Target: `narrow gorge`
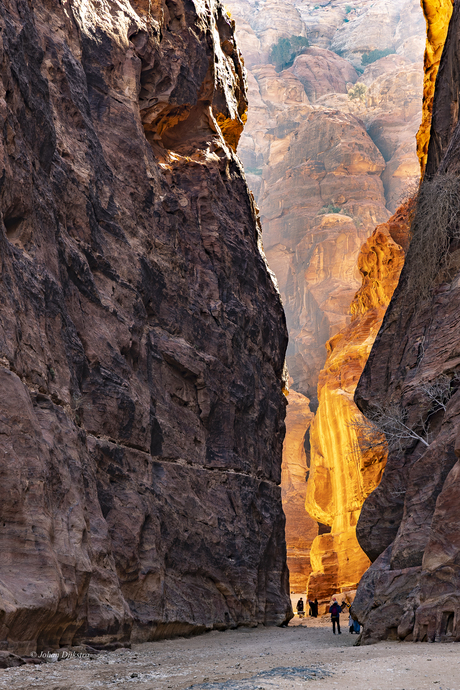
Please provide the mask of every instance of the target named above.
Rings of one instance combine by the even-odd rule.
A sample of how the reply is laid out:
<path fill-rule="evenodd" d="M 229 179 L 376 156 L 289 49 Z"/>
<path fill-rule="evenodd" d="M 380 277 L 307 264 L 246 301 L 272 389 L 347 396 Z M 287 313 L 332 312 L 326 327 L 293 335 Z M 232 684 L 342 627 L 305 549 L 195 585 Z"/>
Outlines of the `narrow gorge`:
<path fill-rule="evenodd" d="M 399 276 L 408 239 L 410 208 L 391 216 L 416 190 L 420 175 L 416 137 L 422 118 L 423 60 L 427 28 L 418 0 L 386 2 L 307 2 L 265 3 L 234 0 L 229 5 L 248 72 L 249 90 L 248 119 L 238 149 L 261 214 L 265 252 L 278 281 L 286 313 L 290 342 L 287 353 L 290 386 L 282 483 L 291 589 L 327 601 L 334 592 L 354 589 L 370 562 L 356 540 L 355 530 L 362 503 L 380 481 L 385 463 L 385 455 L 360 453 L 352 425 L 359 412 L 353 401 L 353 393 Z M 295 39 L 301 44 L 300 53 L 285 56 L 283 65 L 275 48 Z"/>
<path fill-rule="evenodd" d="M 460 7 L 443 0 L 243 0 L 127 0 L 5 0 L 0 3 L 0 477 L 0 665 L 11 653 L 28 658 L 52 649 L 112 650 L 166 638 L 257 626 L 287 626 L 293 616 L 291 595 L 318 599 L 323 614 L 333 594 L 353 598 L 352 615 L 363 625 L 360 644 L 389 640 L 460 641 L 459 539 L 460 365 L 457 301 L 460 283 L 458 70 Z"/>

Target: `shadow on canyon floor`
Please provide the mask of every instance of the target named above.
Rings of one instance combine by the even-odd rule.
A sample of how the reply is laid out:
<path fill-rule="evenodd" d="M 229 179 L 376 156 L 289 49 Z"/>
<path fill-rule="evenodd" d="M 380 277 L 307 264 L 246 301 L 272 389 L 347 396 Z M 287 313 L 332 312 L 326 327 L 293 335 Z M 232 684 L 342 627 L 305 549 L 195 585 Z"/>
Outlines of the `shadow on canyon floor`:
<path fill-rule="evenodd" d="M 41 689 L 46 690 L 81 690 L 119 688 L 151 690 L 298 690 L 309 687 L 314 678 L 316 690 L 388 690 L 424 690 L 431 687 L 440 690 L 459 690 L 460 647 L 456 645 L 442 645 L 384 642 L 372 646 L 354 647 L 356 637 L 348 633 L 346 617 L 342 616 L 342 635 L 333 636 L 328 616 L 312 621 L 295 618 L 287 628 L 241 628 L 233 631 L 215 632 L 189 639 L 182 638 L 132 646 L 132 650 L 125 649 L 101 654 L 94 660 L 74 659 L 33 667 L 25 666 L 0 672 L 0 689 L 17 690 Z"/>

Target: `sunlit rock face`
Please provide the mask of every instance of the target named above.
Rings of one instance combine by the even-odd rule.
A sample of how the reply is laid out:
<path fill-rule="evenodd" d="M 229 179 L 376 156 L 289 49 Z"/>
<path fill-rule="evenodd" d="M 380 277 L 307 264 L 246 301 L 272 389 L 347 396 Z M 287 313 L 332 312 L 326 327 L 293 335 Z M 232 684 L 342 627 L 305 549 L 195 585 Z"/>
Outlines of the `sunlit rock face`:
<path fill-rule="evenodd" d="M 385 3 L 361 2 L 254 4 L 240 0 L 232 0 L 228 5 L 235 22 L 249 74 L 249 103 L 248 120 L 238 150 L 261 212 L 264 247 L 268 255 L 280 257 L 282 251 L 288 264 L 288 292 L 281 289 L 291 335 L 288 362 L 294 389 L 310 398 L 315 406 L 317 378 L 326 356 L 325 342 L 347 323 L 349 303 L 358 285 L 356 269 L 351 267 L 351 254 L 356 258 L 361 244 L 379 223 L 385 221 L 398 206 L 410 186 L 416 184 L 420 172 L 413 139 L 421 120 L 422 65 L 425 25 L 418 1 Z M 336 271 L 325 258 L 323 275 L 315 275 L 322 244 L 332 242 L 341 234 L 334 219 L 325 222 L 318 216 L 329 213 L 349 214 L 346 257 L 339 286 L 335 276 Z M 268 62 L 268 44 L 261 45 L 270 26 L 273 32 L 272 41 L 291 36 L 294 29 L 311 43 L 291 66 L 278 73 Z M 336 148 L 336 136 L 363 143 L 363 160 L 358 171 L 355 152 L 349 167 L 347 146 Z M 361 65 L 362 56 L 379 49 L 394 52 L 366 66 Z M 347 92 L 358 80 L 367 86 L 363 99 L 350 99 Z M 329 161 L 327 165 L 312 143 L 313 138 L 326 145 Z M 366 166 L 367 157 L 375 158 L 383 156 L 378 165 Z"/>
<path fill-rule="evenodd" d="M 447 241 L 445 261 L 438 255 L 429 273 L 430 257 L 435 256 L 437 228 L 447 231 L 451 223 L 442 221 L 439 199 L 447 188 L 453 189 L 453 198 L 447 209 L 458 214 L 460 130 L 458 119 L 458 51 L 460 32 L 460 6 L 455 4 L 440 64 L 433 103 L 431 132 L 424 180 L 419 196 L 428 200 L 427 222 L 418 221 L 398 287 L 391 302 L 356 391 L 355 400 L 364 412 L 376 404 L 393 404 L 406 411 L 407 423 L 420 434 L 418 439 L 402 442 L 399 451 L 390 452 L 381 484 L 364 503 L 357 530 L 360 543 L 374 561 L 360 583 L 354 607 L 355 614 L 364 625 L 363 643 L 392 638 L 420 641 L 460 641 L 460 555 L 459 532 L 460 523 L 459 444 L 460 396 L 458 385 L 460 371 L 459 348 L 460 332 L 458 319 L 460 274 L 458 239 Z M 442 25 L 449 13 L 444 3 L 427 2 L 426 9 L 432 35 L 440 37 Z M 431 385 L 443 383 L 445 395 L 442 406 L 429 393 Z M 421 239 L 420 228 L 426 228 L 425 241 Z M 435 194 L 431 191 L 437 179 L 440 183 Z"/>
<path fill-rule="evenodd" d="M 412 52 L 411 47 L 419 52 L 423 47 L 424 40 L 421 25 L 423 19 L 419 10 L 413 0 L 385 0 L 385 2 L 362 3 L 361 7 L 357 7 L 346 17 L 350 20 L 342 24 L 335 33 L 331 45 L 331 49 L 338 52 L 358 67 L 361 63 L 361 55 L 372 50 L 394 50 L 404 55 Z M 413 36 L 419 42 L 410 41 Z"/>
<path fill-rule="evenodd" d="M 288 405 L 286 417 L 286 435 L 283 451 L 282 478 L 282 492 L 283 508 L 286 515 L 286 540 L 288 544 L 287 558 L 290 575 L 290 586 L 291 592 L 305 592 L 311 570 L 310 561 L 310 547 L 319 530 L 316 522 L 305 510 L 305 495 L 310 465 L 310 451 L 308 445 L 308 430 L 314 414 L 310 411 L 308 398 L 290 390 L 288 397 Z"/>
<path fill-rule="evenodd" d="M 417 150 L 423 171 L 426 165 L 430 135 L 431 120 L 436 79 L 450 20 L 452 14 L 453 0 L 422 0 L 422 5 L 427 24 L 427 32 L 424 71 L 423 118 L 417 137 Z"/>
<path fill-rule="evenodd" d="M 350 304 L 361 282 L 356 260 L 361 246 L 379 224 L 385 222 L 418 183 L 420 171 L 414 139 L 421 120 L 421 98 L 423 86 L 423 56 L 426 28 L 419 0 L 303 2 L 259 3 L 232 0 L 226 3 L 232 13 L 248 72 L 249 90 L 248 120 L 237 150 L 244 164 L 247 178 L 261 212 L 264 247 L 271 267 L 276 274 L 287 316 L 290 338 L 287 360 L 294 390 L 309 398 L 312 411 L 318 406 L 318 378 L 327 356 L 325 344 L 351 322 Z M 291 36 L 295 26 L 299 36 L 307 37 L 310 45 L 291 65 L 278 73 L 269 61 L 268 35 L 274 41 Z M 391 53 L 367 65 L 361 61 L 375 49 Z M 337 542 L 330 548 L 331 536 L 322 534 L 325 552 L 333 559 Z M 368 562 L 357 546 L 350 558 L 361 562 L 352 576 Z M 348 93 L 358 81 L 365 85 L 361 98 L 352 98 Z M 358 505 L 343 524 L 346 533 L 356 521 Z M 318 564 L 323 555 L 317 550 Z M 338 583 L 335 574 L 330 583 Z"/>
<path fill-rule="evenodd" d="M 385 167 L 384 158 L 354 116 L 333 110 L 314 110 L 283 136 L 282 146 L 271 147 L 269 162 L 262 179 L 261 202 L 261 217 L 264 229 L 264 244 L 269 262 L 275 272 L 283 253 L 282 263 L 289 266 L 288 272 L 284 269 L 279 284 L 290 326 L 289 369 L 296 388 L 316 399 L 317 374 L 325 360 L 324 343 L 346 323 L 349 305 L 359 285 L 356 261 L 360 246 L 378 222 L 386 220 L 389 214 L 385 204 L 383 185 L 380 176 Z"/>
<path fill-rule="evenodd" d="M 0 646 L 21 654 L 77 643 L 118 644 L 239 625 L 280 624 L 291 616 L 280 481 L 284 421 L 283 370 L 287 336 L 282 306 L 261 252 L 259 225 L 240 162 L 234 153 L 246 111 L 245 79 L 230 20 L 219 3 L 73 0 L 69 2 L 6 0 L 0 4 L 1 51 L 0 70 L 1 135 L 0 310 Z"/>
<path fill-rule="evenodd" d="M 358 78 L 358 74 L 351 64 L 332 51 L 316 47 L 306 48 L 303 54 L 296 58 L 292 67 L 292 72 L 302 83 L 306 93 L 311 101 L 315 101 L 322 96 L 331 93 L 347 93 L 347 84 L 354 84 Z"/>
<path fill-rule="evenodd" d="M 406 244 L 410 205 L 406 205 L 386 223 L 379 225 L 361 249 L 358 260 L 362 284 L 351 305 L 351 323 L 327 342 L 328 357 L 319 377 L 318 390 L 319 406 L 310 430 L 311 466 L 307 490 L 306 509 L 317 521 L 330 527 L 330 533 L 318 536 L 311 546 L 311 563 L 313 572 L 309 579 L 308 589 L 310 597 L 327 598 L 332 592 L 354 589 L 370 562 L 356 540 L 356 525 L 364 499 L 379 485 L 387 457 L 380 452 L 370 451 L 364 452 L 360 449 L 356 428 L 352 424 L 360 414 L 353 400 L 355 389 L 399 277 L 404 261 L 404 251 L 399 243 Z"/>

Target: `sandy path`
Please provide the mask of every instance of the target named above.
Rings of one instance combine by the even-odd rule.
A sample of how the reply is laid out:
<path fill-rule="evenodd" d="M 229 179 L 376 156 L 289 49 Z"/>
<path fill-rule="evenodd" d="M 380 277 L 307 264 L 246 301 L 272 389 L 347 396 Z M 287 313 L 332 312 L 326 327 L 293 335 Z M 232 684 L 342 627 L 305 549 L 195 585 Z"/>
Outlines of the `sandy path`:
<path fill-rule="evenodd" d="M 346 617 L 342 615 L 343 635 L 332 635 L 328 619 L 295 621 L 287 628 L 262 628 L 210 633 L 196 638 L 180 639 L 136 645 L 131 649 L 100 655 L 94 660 L 74 659 L 32 667 L 28 666 L 0 671 L 0 689 L 25 690 L 34 688 L 46 690 L 77 690 L 125 688 L 145 690 L 310 690 L 420 690 L 427 688 L 434 690 L 460 690 L 460 645 L 422 644 L 388 642 L 366 647 L 353 647 L 356 637 L 348 633 Z M 304 679 L 313 672 L 304 669 L 317 669 L 317 680 Z M 318 678 L 324 671 L 330 675 Z"/>

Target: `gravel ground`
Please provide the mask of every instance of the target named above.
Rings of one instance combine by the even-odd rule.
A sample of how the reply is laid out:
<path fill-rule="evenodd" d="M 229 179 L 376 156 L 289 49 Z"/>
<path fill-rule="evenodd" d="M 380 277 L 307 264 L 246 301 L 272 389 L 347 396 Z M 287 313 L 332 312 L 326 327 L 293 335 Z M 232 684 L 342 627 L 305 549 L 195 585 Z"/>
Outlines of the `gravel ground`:
<path fill-rule="evenodd" d="M 286 628 L 260 628 L 210 633 L 194 638 L 170 640 L 136 645 L 132 649 L 97 655 L 96 659 L 73 659 L 36 666 L 26 666 L 0 671 L 0 689 L 15 690 L 41 689 L 46 690 L 80 690 L 125 688 L 129 690 L 416 690 L 460 690 L 460 645 L 386 642 L 364 647 L 355 647 L 356 636 L 348 634 L 346 616 L 342 616 L 342 635 L 333 635 L 327 618 L 314 620 L 296 619 Z"/>

